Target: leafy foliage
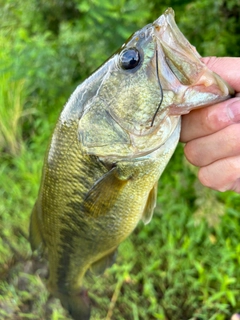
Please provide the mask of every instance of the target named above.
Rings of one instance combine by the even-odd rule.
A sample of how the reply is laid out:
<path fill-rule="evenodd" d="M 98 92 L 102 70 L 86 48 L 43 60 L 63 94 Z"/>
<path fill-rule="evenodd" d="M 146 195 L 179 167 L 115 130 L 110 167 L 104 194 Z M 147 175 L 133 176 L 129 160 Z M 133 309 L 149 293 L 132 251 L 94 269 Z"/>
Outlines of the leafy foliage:
<path fill-rule="evenodd" d="M 0 208 L 0 319 L 68 319 L 67 315 L 56 300 L 49 296 L 44 284 L 47 275 L 45 262 L 32 257 L 27 239 L 30 212 L 37 194 L 44 155 L 52 129 L 62 107 L 75 87 L 102 63 L 136 30 L 155 19 L 170 5 L 175 9 L 177 22 L 184 34 L 202 55 L 240 55 L 240 9 L 238 0 L 182 0 L 149 0 L 115 0 L 70 0 L 32 1 L 0 0 L 0 146 L 1 199 Z M 239 291 L 240 236 L 238 231 L 240 196 L 230 192 L 221 194 L 201 187 L 196 179 L 195 170 L 185 162 L 182 147 L 180 145 L 160 180 L 157 209 L 152 222 L 144 228 L 141 223 L 130 238 L 120 246 L 118 262 L 96 281 L 90 278 L 88 282 L 92 289 L 90 293 L 94 304 L 93 319 L 117 319 L 214 320 L 229 319 L 232 313 L 240 310 Z"/>

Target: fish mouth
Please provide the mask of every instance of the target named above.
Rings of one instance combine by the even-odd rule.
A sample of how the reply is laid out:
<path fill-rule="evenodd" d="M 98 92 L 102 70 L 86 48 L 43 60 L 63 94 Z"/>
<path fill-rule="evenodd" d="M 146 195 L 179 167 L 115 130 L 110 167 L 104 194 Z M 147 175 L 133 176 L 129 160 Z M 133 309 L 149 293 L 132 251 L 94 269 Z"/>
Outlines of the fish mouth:
<path fill-rule="evenodd" d="M 193 55 L 196 59 L 200 59 L 201 57 L 194 46 L 189 43 L 189 42 L 179 29 L 175 21 L 175 13 L 173 9 L 172 8 L 168 8 L 160 17 L 153 22 L 154 31 L 155 35 L 160 41 L 173 48 L 175 47 L 185 55 L 186 53 L 186 48 L 188 52 L 188 53 Z"/>
<path fill-rule="evenodd" d="M 169 108 L 171 114 L 180 115 L 188 113 L 193 109 L 208 106 L 227 99 L 234 95 L 235 92 L 232 87 L 225 82 L 222 78 L 208 68 L 200 59 L 201 57 L 194 46 L 192 46 L 182 33 L 175 22 L 174 13 L 173 8 L 168 8 L 158 19 L 153 22 L 153 32 L 157 42 L 158 65 L 157 68 L 162 72 L 158 72 L 164 95 L 168 91 L 173 91 L 175 98 Z"/>

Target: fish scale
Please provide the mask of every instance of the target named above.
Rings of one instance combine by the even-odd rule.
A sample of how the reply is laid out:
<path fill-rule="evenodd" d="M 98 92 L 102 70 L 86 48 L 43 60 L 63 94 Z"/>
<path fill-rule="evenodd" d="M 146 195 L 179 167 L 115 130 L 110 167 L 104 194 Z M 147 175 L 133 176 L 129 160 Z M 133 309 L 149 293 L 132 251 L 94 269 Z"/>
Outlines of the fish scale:
<path fill-rule="evenodd" d="M 32 250 L 44 251 L 49 263 L 48 290 L 60 300 L 74 320 L 86 320 L 90 318 L 90 302 L 86 289 L 82 287 L 84 275 L 88 270 L 100 274 L 115 261 L 117 246 L 129 236 L 141 219 L 146 224 L 151 221 L 156 202 L 158 180 L 171 157 L 179 140 L 182 114 L 186 114 L 195 108 L 207 106 L 229 98 L 234 92 L 231 87 L 202 63 L 199 55 L 179 30 L 174 20 L 174 12 L 170 9 L 152 23 L 133 34 L 124 45 L 87 79 L 78 86 L 63 109 L 50 142 L 43 168 L 42 179 L 37 200 L 32 211 L 30 226 L 30 241 Z"/>

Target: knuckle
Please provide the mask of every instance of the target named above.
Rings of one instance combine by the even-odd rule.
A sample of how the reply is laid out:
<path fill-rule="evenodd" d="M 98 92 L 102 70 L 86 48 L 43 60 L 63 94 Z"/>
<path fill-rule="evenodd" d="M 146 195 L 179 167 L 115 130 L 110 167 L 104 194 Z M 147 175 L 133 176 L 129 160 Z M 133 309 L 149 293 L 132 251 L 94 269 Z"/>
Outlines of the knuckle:
<path fill-rule="evenodd" d="M 208 169 L 207 167 L 204 167 L 200 168 L 200 169 L 198 173 L 198 178 L 199 180 L 204 186 L 213 188 L 213 185 L 209 174 Z"/>
<path fill-rule="evenodd" d="M 232 190 L 236 192 L 236 193 L 240 193 L 240 178 L 239 178 L 234 182 Z"/>
<path fill-rule="evenodd" d="M 221 192 L 224 192 L 228 190 L 228 184 L 224 183 L 222 180 L 221 174 L 220 172 L 218 177 L 215 173 L 215 170 L 210 167 L 210 169 L 207 165 L 206 167 L 201 167 L 198 173 L 198 177 L 200 182 L 205 186 L 212 189 L 217 190 Z"/>
<path fill-rule="evenodd" d="M 240 133 L 240 124 L 234 124 L 227 127 L 227 128 L 225 136 L 225 143 L 227 143 L 228 144 L 230 149 L 235 152 L 240 152 L 240 145 L 239 141 Z"/>
<path fill-rule="evenodd" d="M 240 164 L 239 157 L 235 157 L 231 158 L 226 158 L 216 162 L 210 165 L 205 167 L 201 167 L 198 173 L 198 177 L 200 182 L 205 186 L 221 192 L 226 192 L 224 191 L 232 190 L 236 192 L 240 192 Z"/>
<path fill-rule="evenodd" d="M 223 119 L 225 117 L 223 109 L 223 104 L 221 107 L 217 106 L 219 107 L 214 106 L 207 108 L 203 111 L 205 112 L 204 116 L 204 121 L 203 125 L 207 133 L 212 133 L 222 129 L 223 125 Z M 227 121 L 224 119 L 224 123 Z"/>
<path fill-rule="evenodd" d="M 187 159 L 191 164 L 196 165 L 197 165 L 197 159 L 196 148 L 194 148 L 194 142 L 192 141 L 190 142 L 189 142 L 185 145 L 184 149 L 184 153 Z"/>
<path fill-rule="evenodd" d="M 205 132 L 210 133 L 214 132 L 216 127 L 217 127 L 218 121 L 218 120 L 217 116 L 215 112 L 213 112 L 211 108 L 207 108 L 205 109 L 204 110 L 204 119 L 202 124 L 203 128 L 204 126 Z"/>

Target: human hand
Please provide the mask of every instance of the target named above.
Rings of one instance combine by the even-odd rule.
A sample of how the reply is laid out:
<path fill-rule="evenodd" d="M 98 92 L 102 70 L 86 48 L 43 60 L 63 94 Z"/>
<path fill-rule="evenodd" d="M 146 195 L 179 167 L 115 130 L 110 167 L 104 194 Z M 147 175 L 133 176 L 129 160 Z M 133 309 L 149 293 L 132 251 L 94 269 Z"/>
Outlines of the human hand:
<path fill-rule="evenodd" d="M 195 110 L 182 117 L 182 127 L 180 141 L 187 143 L 184 149 L 185 155 L 189 162 L 196 166 L 200 167 L 198 177 L 201 183 L 206 186 L 219 191 L 233 190 L 240 193 L 240 58 L 223 58 L 209 57 L 201 60 L 212 70 L 218 74 L 234 88 L 237 94 L 236 97 L 209 107 Z"/>

